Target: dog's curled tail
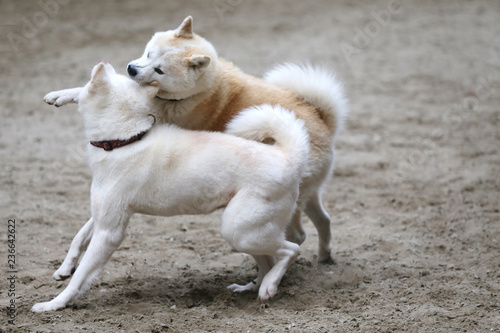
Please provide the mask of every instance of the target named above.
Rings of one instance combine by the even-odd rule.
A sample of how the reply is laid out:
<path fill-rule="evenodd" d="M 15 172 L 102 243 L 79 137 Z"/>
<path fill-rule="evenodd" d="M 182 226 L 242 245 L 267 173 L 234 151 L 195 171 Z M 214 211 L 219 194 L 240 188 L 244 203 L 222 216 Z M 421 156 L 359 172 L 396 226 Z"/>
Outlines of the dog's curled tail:
<path fill-rule="evenodd" d="M 310 64 L 302 64 L 284 63 L 267 72 L 264 76 L 264 80 L 293 92 L 300 96 L 303 100 L 311 105 L 315 108 L 332 130 L 333 135 L 338 133 L 343 128 L 348 112 L 347 98 L 345 96 L 343 85 L 336 77 L 333 73 L 325 68 L 314 66 Z"/>
<path fill-rule="evenodd" d="M 244 109 L 235 117 L 228 124 L 225 132 L 240 137 L 251 140 L 275 145 L 285 152 L 288 158 L 289 163 L 301 174 L 304 170 L 308 161 L 309 147 L 309 137 L 303 121 L 299 119 L 290 111 L 278 105 L 272 106 L 268 104 L 254 106 Z"/>

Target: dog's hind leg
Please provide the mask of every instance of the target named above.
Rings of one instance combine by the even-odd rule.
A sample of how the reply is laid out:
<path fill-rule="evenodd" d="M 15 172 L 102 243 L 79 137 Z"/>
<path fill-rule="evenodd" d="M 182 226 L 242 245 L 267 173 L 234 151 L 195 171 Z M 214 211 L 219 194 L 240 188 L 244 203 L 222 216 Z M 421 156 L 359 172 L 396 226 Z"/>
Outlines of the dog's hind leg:
<path fill-rule="evenodd" d="M 48 104 L 58 107 L 71 103 L 78 103 L 78 97 L 80 93 L 83 88 L 78 86 L 77 88 L 73 88 L 55 91 L 49 93 L 44 97 L 44 101 Z"/>
<path fill-rule="evenodd" d="M 316 193 L 311 196 L 306 204 L 304 211 L 311 220 L 315 226 L 318 232 L 319 242 L 319 247 L 318 258 L 320 262 L 329 263 L 333 263 L 333 259 L 331 257 L 331 249 L 330 244 L 331 240 L 330 219 L 328 214 L 323 207 L 321 200 L 320 192 L 319 189 Z"/>
<path fill-rule="evenodd" d="M 65 290 L 52 300 L 48 302 L 40 303 L 35 304 L 32 308 L 32 312 L 39 312 L 63 309 L 70 301 L 74 300 L 83 294 L 90 286 L 92 281 L 100 272 L 111 256 L 121 243 L 125 236 L 125 230 L 129 219 L 129 215 L 125 213 L 120 213 L 119 220 L 109 221 L 100 221 L 94 216 L 94 231 L 86 252 L 73 276 Z M 110 214 L 108 215 L 116 216 L 116 214 Z"/>
<path fill-rule="evenodd" d="M 258 277 L 254 280 L 245 285 L 233 284 L 227 287 L 229 289 L 234 292 L 252 291 L 256 291 L 260 286 L 262 282 L 265 275 L 270 271 L 273 266 L 275 262 L 274 258 L 270 256 L 262 255 L 253 255 L 254 259 L 255 259 L 258 266 Z"/>
<path fill-rule="evenodd" d="M 276 260 L 267 274 L 263 274 L 267 269 L 259 270 L 259 276 L 255 282 L 262 280 L 259 290 L 259 297 L 263 302 L 275 295 L 279 284 L 288 267 L 298 255 L 300 251 L 299 245 L 285 240 L 285 231 L 294 209 L 295 198 L 291 192 L 280 199 L 272 201 L 260 199 L 244 193 L 240 191 L 231 201 L 224 212 L 222 218 L 221 234 L 233 248 L 239 251 L 253 255 L 259 264 L 260 259 L 267 258 L 265 264 L 268 268 L 271 264 L 270 260 Z M 252 282 L 241 287 L 250 289 Z"/>
<path fill-rule="evenodd" d="M 68 252 L 63 262 L 59 268 L 53 275 L 54 280 L 64 280 L 70 277 L 74 272 L 79 259 L 82 252 L 86 250 L 90 241 L 92 237 L 93 227 L 93 218 L 90 218 L 88 222 L 83 226 L 77 234 L 72 241 Z"/>
<path fill-rule="evenodd" d="M 292 217 L 291 221 L 287 228 L 286 233 L 286 238 L 287 240 L 297 244 L 300 245 L 304 242 L 306 238 L 306 234 L 301 222 L 301 217 L 302 211 L 298 208 L 297 208 L 294 213 Z"/>
<path fill-rule="evenodd" d="M 264 302 L 276 295 L 278 288 L 278 286 L 287 269 L 299 254 L 300 252 L 300 247 L 296 244 L 288 241 L 284 241 L 280 249 L 279 249 L 273 254 L 276 259 L 276 263 L 269 272 L 265 276 L 259 289 L 259 298 L 261 302 Z"/>

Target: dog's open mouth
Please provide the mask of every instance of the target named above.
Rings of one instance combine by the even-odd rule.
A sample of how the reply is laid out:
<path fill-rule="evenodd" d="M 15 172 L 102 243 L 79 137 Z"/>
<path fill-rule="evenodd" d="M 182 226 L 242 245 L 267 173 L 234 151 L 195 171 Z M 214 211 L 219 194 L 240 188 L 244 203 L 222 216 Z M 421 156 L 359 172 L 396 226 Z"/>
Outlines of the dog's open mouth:
<path fill-rule="evenodd" d="M 174 102 L 178 102 L 184 100 L 182 99 L 169 99 L 163 98 L 157 95 L 158 96 L 155 96 L 157 99 L 165 101 Z"/>

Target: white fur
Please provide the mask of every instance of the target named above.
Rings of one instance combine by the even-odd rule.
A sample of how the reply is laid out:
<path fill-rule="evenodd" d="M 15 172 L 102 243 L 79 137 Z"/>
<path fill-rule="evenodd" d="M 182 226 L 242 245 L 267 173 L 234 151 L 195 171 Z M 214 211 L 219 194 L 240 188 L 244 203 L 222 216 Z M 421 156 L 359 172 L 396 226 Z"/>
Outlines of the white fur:
<path fill-rule="evenodd" d="M 225 133 L 231 134 L 246 139 L 261 142 L 268 138 L 272 138 L 276 141 L 276 145 L 282 149 L 289 152 L 290 159 L 290 163 L 297 166 L 299 170 L 303 170 L 306 166 L 307 159 L 305 158 L 309 153 L 309 147 L 304 143 L 308 142 L 308 137 L 304 135 L 304 122 L 294 116 L 294 114 L 278 105 L 274 106 L 266 105 L 261 105 L 245 109 L 242 111 L 228 123 Z"/>
<path fill-rule="evenodd" d="M 313 66 L 310 64 L 305 64 L 301 65 L 292 63 L 284 63 L 274 68 L 265 74 L 263 78 L 268 82 L 289 90 L 301 96 L 305 101 L 318 108 L 329 112 L 336 115 L 338 123 L 336 134 L 342 130 L 348 113 L 347 100 L 344 93 L 343 84 L 336 78 L 334 74 L 324 68 Z"/>
<path fill-rule="evenodd" d="M 184 130 L 172 125 L 155 125 L 140 141 L 109 151 L 89 145 L 88 151 L 93 177 L 91 189 L 91 217 L 73 240 L 64 262 L 53 276 L 58 281 L 74 274 L 66 289 L 51 301 L 35 304 L 31 311 L 38 312 L 61 309 L 85 292 L 125 237 L 125 232 L 130 216 L 135 213 L 169 216 L 180 214 L 204 214 L 225 207 L 222 217 L 221 234 L 236 250 L 254 255 L 259 267 L 257 280 L 244 285 L 233 284 L 227 288 L 235 291 L 254 290 L 259 287 L 259 300 L 265 301 L 275 295 L 281 279 L 287 268 L 299 253 L 298 245 L 285 240 L 285 231 L 296 205 L 301 177 L 308 159 L 308 136 L 302 122 L 282 108 L 265 105 L 246 110 L 230 123 L 230 131 L 244 136 L 275 139 L 275 145 L 269 145 L 221 133 L 197 132 Z M 80 92 L 78 99 L 89 140 L 104 138 L 109 140 L 124 136 L 132 130 L 132 123 L 138 124 L 133 134 L 143 131 L 143 126 L 152 120 L 144 103 L 155 95 L 159 88 L 141 86 L 130 79 L 117 75 L 111 65 L 100 63 L 93 71 L 92 79 Z M 75 272 L 79 257 L 86 248 L 86 252 Z M 259 122 L 263 129 L 262 135 L 258 128 Z"/>

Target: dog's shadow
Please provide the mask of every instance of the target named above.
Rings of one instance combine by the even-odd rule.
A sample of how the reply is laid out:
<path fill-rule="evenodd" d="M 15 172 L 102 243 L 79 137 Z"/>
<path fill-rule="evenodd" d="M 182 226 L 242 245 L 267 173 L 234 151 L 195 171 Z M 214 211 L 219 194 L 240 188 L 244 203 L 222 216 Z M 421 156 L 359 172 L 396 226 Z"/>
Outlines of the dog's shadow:
<path fill-rule="evenodd" d="M 238 305 L 242 306 L 246 303 L 255 302 L 257 297 L 257 292 L 233 293 L 225 287 L 235 282 L 243 284 L 252 280 L 256 277 L 256 271 L 249 267 L 248 272 L 246 268 L 237 271 L 205 272 L 194 270 L 182 273 L 175 277 L 147 276 L 141 278 L 127 277 L 118 278 L 112 281 L 97 284 L 84 296 L 71 304 L 67 306 L 76 310 L 80 309 L 107 308 L 113 307 L 126 309 L 129 307 L 134 308 L 151 306 L 174 309 L 182 308 L 206 307 L 219 303 Z"/>
<path fill-rule="evenodd" d="M 231 306 L 239 308 L 261 306 L 257 299 L 258 293 L 250 291 L 239 293 L 235 293 L 225 288 L 232 283 L 245 284 L 256 277 L 257 272 L 253 264 L 245 264 L 239 270 L 218 269 L 214 271 L 200 271 L 193 268 L 180 272 L 176 277 L 168 277 L 153 275 L 138 277 L 129 276 L 95 284 L 84 297 L 68 305 L 69 309 L 117 308 L 117 309 L 158 307 L 174 309 L 217 306 Z M 310 274 L 322 276 L 322 271 L 338 265 L 332 265 L 325 266 L 300 257 L 289 269 L 280 284 L 278 293 L 270 302 L 283 301 L 293 299 L 299 290 L 314 289 L 316 284 Z"/>

